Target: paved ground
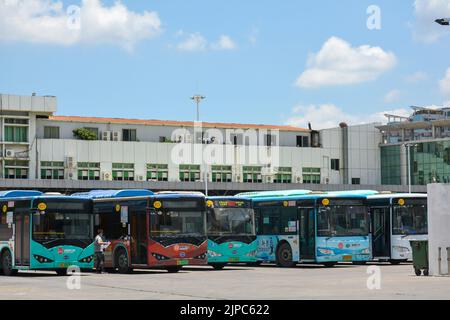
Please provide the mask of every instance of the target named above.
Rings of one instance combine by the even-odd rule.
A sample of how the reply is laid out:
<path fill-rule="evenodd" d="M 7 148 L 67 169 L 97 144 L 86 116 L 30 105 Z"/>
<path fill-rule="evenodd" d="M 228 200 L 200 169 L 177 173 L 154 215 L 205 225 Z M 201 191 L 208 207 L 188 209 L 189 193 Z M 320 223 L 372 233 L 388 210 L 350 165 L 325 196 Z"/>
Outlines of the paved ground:
<path fill-rule="evenodd" d="M 381 277 L 381 289 L 367 289 L 367 280 L 372 275 L 367 273 L 369 266 L 340 265 L 333 268 L 325 268 L 320 266 L 306 265 L 288 269 L 281 269 L 271 265 L 256 267 L 232 266 L 220 271 L 215 271 L 208 267 L 187 268 L 176 274 L 170 274 L 165 271 L 151 270 L 138 270 L 128 275 L 83 273 L 81 277 L 81 290 L 68 290 L 66 284 L 69 277 L 59 277 L 50 272 L 21 272 L 18 276 L 12 277 L 0 276 L 0 299 L 450 299 L 450 277 L 418 277 L 414 275 L 412 266 L 408 264 L 394 266 L 387 264 L 373 264 L 380 267 Z M 377 282 L 371 282 L 374 286 Z"/>

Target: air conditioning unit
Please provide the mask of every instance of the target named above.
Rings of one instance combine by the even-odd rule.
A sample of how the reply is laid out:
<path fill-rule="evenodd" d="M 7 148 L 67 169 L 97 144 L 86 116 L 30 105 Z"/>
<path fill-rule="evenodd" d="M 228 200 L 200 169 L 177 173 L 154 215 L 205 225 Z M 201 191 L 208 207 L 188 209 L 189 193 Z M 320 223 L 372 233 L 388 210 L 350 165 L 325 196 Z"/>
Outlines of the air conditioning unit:
<path fill-rule="evenodd" d="M 102 175 L 102 179 L 106 181 L 112 181 L 112 173 L 110 172 L 103 172 Z"/>
<path fill-rule="evenodd" d="M 120 141 L 121 139 L 120 133 L 119 131 L 115 131 L 113 132 L 112 133 L 112 141 Z"/>
<path fill-rule="evenodd" d="M 111 137 L 111 131 L 103 131 L 101 135 L 101 140 L 105 141 L 109 141 Z"/>
<path fill-rule="evenodd" d="M 144 175 L 137 175 L 137 181 L 145 181 L 145 179 Z"/>
<path fill-rule="evenodd" d="M 66 168 L 72 169 L 76 167 L 75 158 L 71 156 L 67 156 L 66 159 Z"/>
<path fill-rule="evenodd" d="M 15 151 L 10 149 L 6 149 L 5 152 L 5 157 L 7 158 L 11 158 L 15 157 Z"/>

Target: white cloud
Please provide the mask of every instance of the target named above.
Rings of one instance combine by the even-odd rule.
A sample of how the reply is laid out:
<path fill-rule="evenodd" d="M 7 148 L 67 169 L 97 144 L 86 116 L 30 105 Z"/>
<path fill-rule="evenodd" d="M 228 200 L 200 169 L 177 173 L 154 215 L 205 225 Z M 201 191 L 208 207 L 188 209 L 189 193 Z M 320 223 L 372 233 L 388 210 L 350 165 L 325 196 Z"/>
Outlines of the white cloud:
<path fill-rule="evenodd" d="M 347 113 L 336 105 L 332 104 L 323 104 L 319 105 L 297 106 L 292 109 L 292 115 L 286 120 L 285 124 L 306 128 L 308 127 L 308 122 L 311 123 L 313 129 L 321 129 L 337 127 L 342 122 L 352 125 L 377 122 L 386 123 L 387 119 L 384 115 L 385 113 L 394 114 L 401 116 L 408 116 L 412 113 L 409 110 L 401 108 L 400 109 L 390 110 L 369 114 L 363 114 Z"/>
<path fill-rule="evenodd" d="M 345 85 L 375 80 L 383 73 L 392 68 L 396 63 L 396 58 L 393 52 L 385 52 L 381 47 L 372 47 L 368 45 L 364 45 L 357 47 L 353 47 L 347 42 L 337 37 L 330 37 L 323 45 L 319 52 L 310 56 L 307 62 L 307 69 L 297 78 L 296 85 L 302 88 L 315 88 L 324 86 Z"/>
<path fill-rule="evenodd" d="M 231 37 L 227 35 L 221 35 L 216 42 L 210 43 L 200 32 L 186 34 L 184 31 L 180 30 L 174 35 L 178 38 L 183 37 L 183 39 L 177 44 L 176 49 L 183 51 L 189 51 L 193 52 L 198 51 L 204 51 L 208 49 L 221 50 L 231 50 L 236 48 L 237 46 Z"/>
<path fill-rule="evenodd" d="M 450 97 L 450 68 L 448 68 L 444 77 L 444 78 L 439 81 L 439 85 L 441 92 L 445 95 L 449 95 Z"/>
<path fill-rule="evenodd" d="M 392 103 L 396 102 L 401 98 L 402 94 L 402 92 L 401 91 L 397 89 L 394 89 L 390 91 L 385 95 L 384 100 L 385 103 Z"/>
<path fill-rule="evenodd" d="M 221 50 L 231 50 L 236 48 L 236 45 L 234 41 L 229 36 L 225 35 L 221 35 L 218 40 L 218 41 L 212 44 L 211 43 L 211 47 L 214 49 Z"/>
<path fill-rule="evenodd" d="M 415 0 L 414 5 L 414 11 L 416 18 L 415 22 L 413 24 L 413 35 L 415 39 L 429 43 L 434 42 L 445 36 L 450 35 L 450 28 L 447 26 L 442 26 L 436 23 L 435 20 L 441 18 L 450 18 L 450 0 Z"/>
<path fill-rule="evenodd" d="M 413 83 L 417 83 L 427 79 L 428 77 L 429 76 L 425 73 L 421 71 L 416 71 L 418 72 L 415 72 L 406 76 L 405 78 L 406 82 Z"/>
<path fill-rule="evenodd" d="M 178 49 L 182 51 L 202 51 L 206 49 L 207 47 L 207 40 L 199 33 L 191 33 L 193 34 L 188 34 L 185 39 L 180 42 L 177 46 Z"/>
<path fill-rule="evenodd" d="M 137 42 L 153 37 L 160 33 L 161 23 L 157 13 L 146 11 L 140 14 L 131 11 L 119 1 L 108 7 L 99 0 L 83 0 L 78 14 L 74 11 L 67 13 L 62 1 L 48 0 L 0 0 L 0 41 L 14 41 L 63 45 L 72 45 L 80 43 L 106 43 L 120 46 L 131 50 Z"/>

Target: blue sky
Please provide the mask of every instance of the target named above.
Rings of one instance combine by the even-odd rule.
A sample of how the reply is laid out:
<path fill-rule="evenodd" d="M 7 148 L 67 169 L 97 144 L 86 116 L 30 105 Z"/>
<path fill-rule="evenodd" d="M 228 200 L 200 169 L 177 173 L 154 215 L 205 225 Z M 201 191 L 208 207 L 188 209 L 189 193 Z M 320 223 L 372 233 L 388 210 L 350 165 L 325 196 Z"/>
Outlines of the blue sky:
<path fill-rule="evenodd" d="M 432 6 L 426 0 L 374 1 L 354 0 L 332 1 L 309 1 L 229 0 L 225 1 L 181 0 L 121 1 L 121 10 L 111 11 L 118 3 L 105 0 L 66 1 L 30 0 L 35 6 L 24 5 L 20 0 L 0 0 L 0 93 L 56 95 L 58 99 L 58 114 L 159 119 L 194 120 L 195 106 L 189 97 L 196 93 L 204 94 L 208 98 L 201 104 L 201 120 L 208 121 L 305 125 L 309 120 L 315 128 L 334 125 L 342 121 L 353 123 L 380 119 L 380 113 L 389 109 L 404 114 L 410 105 L 441 105 L 450 101 L 450 67 L 450 27 L 440 27 L 431 18 L 441 18 L 443 14 L 450 14 L 450 0 L 436 0 Z M 81 6 L 80 35 L 63 29 L 67 7 L 73 4 Z M 366 25 L 368 6 L 374 4 L 379 7 L 381 15 L 381 30 L 369 30 Z M 99 28 L 95 22 L 105 18 L 113 21 L 109 27 Z M 24 24 L 16 25 L 4 17 L 16 15 Z M 126 14 L 134 23 L 120 24 L 120 14 Z M 53 22 L 53 27 L 45 26 L 45 18 Z M 297 81 L 303 75 L 302 85 Z"/>

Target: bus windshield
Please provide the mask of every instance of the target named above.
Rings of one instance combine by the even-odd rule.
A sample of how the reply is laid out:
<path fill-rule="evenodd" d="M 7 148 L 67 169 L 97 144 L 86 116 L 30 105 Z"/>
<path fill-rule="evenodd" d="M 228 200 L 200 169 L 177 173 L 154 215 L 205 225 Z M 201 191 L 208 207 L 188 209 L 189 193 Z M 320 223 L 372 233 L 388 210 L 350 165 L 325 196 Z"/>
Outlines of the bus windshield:
<path fill-rule="evenodd" d="M 60 239 L 77 240 L 92 240 L 92 234 L 91 217 L 88 213 L 46 212 L 45 213 L 37 212 L 33 214 L 33 239 L 39 242 L 47 242 Z"/>
<path fill-rule="evenodd" d="M 249 208 L 235 208 L 229 207 L 227 208 L 219 208 L 209 209 L 207 219 L 208 217 L 208 234 L 215 235 L 254 235 L 253 220 L 253 209 Z"/>
<path fill-rule="evenodd" d="M 188 211 L 166 210 L 158 210 L 151 213 L 151 236 L 158 237 L 201 236 L 205 236 L 204 211 Z"/>
<path fill-rule="evenodd" d="M 318 221 L 318 236 L 366 236 L 369 232 L 368 214 L 366 206 L 356 206 L 343 205 L 339 206 L 334 206 L 320 207 L 319 209 L 317 223 Z"/>
<path fill-rule="evenodd" d="M 410 205 L 408 206 L 395 206 L 393 216 L 393 234 L 396 235 L 425 234 L 427 234 L 427 209 L 426 205 Z"/>

